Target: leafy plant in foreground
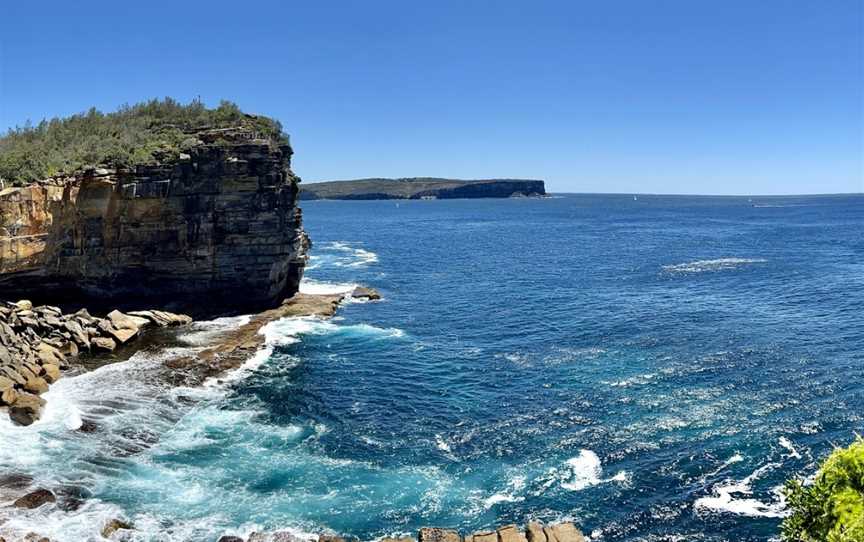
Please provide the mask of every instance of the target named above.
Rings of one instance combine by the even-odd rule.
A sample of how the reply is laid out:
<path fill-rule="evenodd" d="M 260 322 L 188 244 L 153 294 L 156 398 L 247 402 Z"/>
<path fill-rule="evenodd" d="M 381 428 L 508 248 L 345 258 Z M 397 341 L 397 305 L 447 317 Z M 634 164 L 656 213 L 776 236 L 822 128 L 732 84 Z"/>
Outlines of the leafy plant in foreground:
<path fill-rule="evenodd" d="M 782 527 L 782 539 L 787 542 L 864 542 L 864 439 L 858 438 L 848 447 L 835 450 L 823 463 L 812 484 L 806 485 L 797 480 L 789 481 L 784 489 L 791 515 L 784 520 Z"/>

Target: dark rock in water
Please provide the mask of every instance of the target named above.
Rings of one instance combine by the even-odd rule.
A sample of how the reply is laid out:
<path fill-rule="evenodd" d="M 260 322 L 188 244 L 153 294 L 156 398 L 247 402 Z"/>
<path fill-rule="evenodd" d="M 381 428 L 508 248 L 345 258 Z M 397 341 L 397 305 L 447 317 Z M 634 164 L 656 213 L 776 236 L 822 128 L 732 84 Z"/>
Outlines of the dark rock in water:
<path fill-rule="evenodd" d="M 110 538 L 112 534 L 119 530 L 129 530 L 134 528 L 132 525 L 126 522 L 119 519 L 112 519 L 104 526 L 101 532 L 102 537 L 106 538 Z"/>
<path fill-rule="evenodd" d="M 17 499 L 13 504 L 14 507 L 28 509 L 35 509 L 47 503 L 51 503 L 56 502 L 56 497 L 52 492 L 46 489 L 40 488 Z"/>
<path fill-rule="evenodd" d="M 91 420 L 83 419 L 81 426 L 77 430 L 83 433 L 94 433 L 98 431 L 100 427 L 96 423 Z"/>
<path fill-rule="evenodd" d="M 13 422 L 23 426 L 31 425 L 34 421 L 38 420 L 41 414 L 41 409 L 44 405 L 45 401 L 39 397 L 23 391 L 18 393 L 18 397 L 13 405 L 9 407 L 9 415 Z"/>
<path fill-rule="evenodd" d="M 377 300 L 381 299 L 380 294 L 375 290 L 367 287 L 357 286 L 350 295 L 354 298 L 360 299 Z"/>
<path fill-rule="evenodd" d="M 236 536 L 225 535 L 220 537 L 217 542 L 243 542 L 245 541 L 241 538 Z"/>

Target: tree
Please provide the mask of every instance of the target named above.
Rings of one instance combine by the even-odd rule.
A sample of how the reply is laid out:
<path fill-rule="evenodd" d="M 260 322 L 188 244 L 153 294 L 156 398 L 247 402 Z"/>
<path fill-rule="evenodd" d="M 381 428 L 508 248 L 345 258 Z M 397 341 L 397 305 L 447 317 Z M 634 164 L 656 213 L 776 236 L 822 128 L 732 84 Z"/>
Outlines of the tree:
<path fill-rule="evenodd" d="M 782 539 L 787 542 L 864 542 L 864 440 L 859 437 L 848 447 L 835 450 L 822 464 L 812 484 L 806 485 L 798 480 L 789 481 L 784 489 L 791 515 L 784 520 L 782 527 Z"/>

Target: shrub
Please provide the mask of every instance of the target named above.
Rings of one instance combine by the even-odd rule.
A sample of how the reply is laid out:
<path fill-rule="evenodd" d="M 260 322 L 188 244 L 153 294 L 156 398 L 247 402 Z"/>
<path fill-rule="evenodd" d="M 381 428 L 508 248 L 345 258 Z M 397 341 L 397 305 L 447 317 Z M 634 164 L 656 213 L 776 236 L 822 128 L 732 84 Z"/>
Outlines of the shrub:
<path fill-rule="evenodd" d="M 189 132 L 203 128 L 245 127 L 274 140 L 286 140 L 278 121 L 265 117 L 244 114 L 236 104 L 224 100 L 215 108 L 209 109 L 199 100 L 184 105 L 170 97 L 120 107 L 116 112 L 105 114 L 93 108 L 86 112 L 60 119 L 44 120 L 35 126 L 28 123 L 10 130 L 0 138 L 0 178 L 16 186 L 61 173 L 71 173 L 84 167 L 103 164 L 115 167 L 126 167 L 154 161 L 158 155 L 176 156 L 184 143 L 188 144 Z"/>
<path fill-rule="evenodd" d="M 784 520 L 782 527 L 782 539 L 788 542 L 864 542 L 864 441 L 860 437 L 849 447 L 835 450 L 823 463 L 811 485 L 805 485 L 796 480 L 788 482 L 785 491 L 791 515 Z"/>

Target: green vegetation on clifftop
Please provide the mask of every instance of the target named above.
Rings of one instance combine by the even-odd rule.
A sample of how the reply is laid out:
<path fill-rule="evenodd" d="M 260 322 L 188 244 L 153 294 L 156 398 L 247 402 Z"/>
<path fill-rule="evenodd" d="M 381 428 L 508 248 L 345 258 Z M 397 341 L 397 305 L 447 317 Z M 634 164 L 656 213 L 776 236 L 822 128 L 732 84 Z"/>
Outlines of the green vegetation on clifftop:
<path fill-rule="evenodd" d="M 208 108 L 198 99 L 184 105 L 171 98 L 121 106 L 116 112 L 106 114 L 94 109 L 70 117 L 44 120 L 35 126 L 29 124 L 11 129 L 0 138 L 0 180 L 19 185 L 65 173 L 70 173 L 88 166 L 105 165 L 116 167 L 127 167 L 177 156 L 190 139 L 189 132 L 211 128 L 243 127 L 269 138 L 284 140 L 281 123 L 270 118 L 245 114 L 233 102 L 223 101 L 215 108 Z"/>
<path fill-rule="evenodd" d="M 789 542 L 864 542 L 864 440 L 860 438 L 847 448 L 837 449 L 825 460 L 811 485 L 805 485 L 796 480 L 788 483 L 785 491 L 791 515 L 783 521 L 783 540 Z"/>

